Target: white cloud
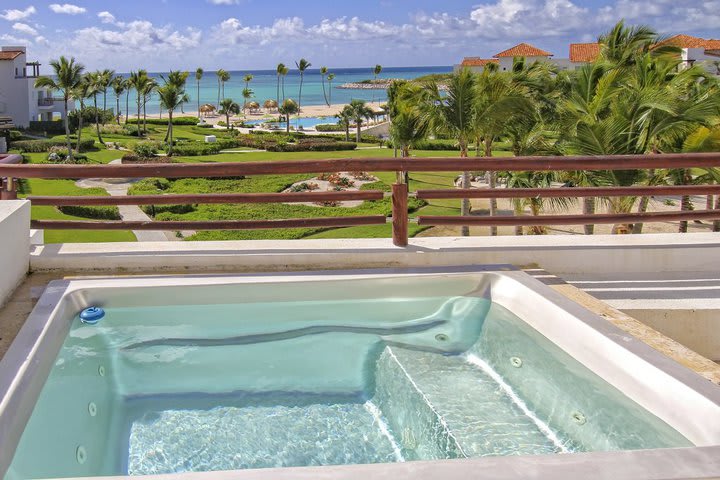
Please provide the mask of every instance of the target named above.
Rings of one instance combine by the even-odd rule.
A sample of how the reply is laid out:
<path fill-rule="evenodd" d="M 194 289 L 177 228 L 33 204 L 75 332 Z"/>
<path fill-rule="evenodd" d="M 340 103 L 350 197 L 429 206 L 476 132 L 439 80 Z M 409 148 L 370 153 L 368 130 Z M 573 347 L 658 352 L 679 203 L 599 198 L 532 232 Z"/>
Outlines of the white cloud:
<path fill-rule="evenodd" d="M 10 21 L 15 21 L 24 19 L 37 12 L 35 6 L 30 6 L 23 10 L 15 9 L 11 9 L 5 10 L 3 14 L 0 14 L 0 18 Z"/>
<path fill-rule="evenodd" d="M 98 18 L 100 19 L 101 23 L 107 24 L 111 24 L 115 23 L 116 20 L 114 16 L 110 12 L 106 11 L 102 11 L 97 14 Z"/>
<path fill-rule="evenodd" d="M 61 5 L 59 4 L 50 4 L 49 7 L 54 13 L 62 14 L 75 15 L 81 14 L 86 12 L 86 8 L 71 4 L 66 3 Z"/>
<path fill-rule="evenodd" d="M 34 36 L 38 34 L 38 31 L 34 28 L 29 25 L 24 23 L 19 22 L 14 24 L 13 24 L 12 28 L 17 31 L 21 33 Z"/>

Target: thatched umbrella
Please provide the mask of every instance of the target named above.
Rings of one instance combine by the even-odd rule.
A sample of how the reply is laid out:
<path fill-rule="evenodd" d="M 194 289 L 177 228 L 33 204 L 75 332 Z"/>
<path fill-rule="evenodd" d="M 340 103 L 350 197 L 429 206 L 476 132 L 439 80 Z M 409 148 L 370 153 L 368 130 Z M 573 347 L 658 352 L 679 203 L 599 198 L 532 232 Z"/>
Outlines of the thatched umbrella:
<path fill-rule="evenodd" d="M 252 101 L 248 103 L 247 106 L 251 111 L 255 111 L 259 109 L 260 107 L 259 103 L 255 101 Z"/>
<path fill-rule="evenodd" d="M 199 109 L 199 113 L 207 115 L 209 113 L 213 112 L 217 109 L 214 105 L 210 104 L 202 104 Z"/>
<path fill-rule="evenodd" d="M 271 111 L 273 110 L 277 110 L 278 106 L 277 102 L 275 100 L 269 99 L 264 102 L 263 107 L 267 110 Z"/>

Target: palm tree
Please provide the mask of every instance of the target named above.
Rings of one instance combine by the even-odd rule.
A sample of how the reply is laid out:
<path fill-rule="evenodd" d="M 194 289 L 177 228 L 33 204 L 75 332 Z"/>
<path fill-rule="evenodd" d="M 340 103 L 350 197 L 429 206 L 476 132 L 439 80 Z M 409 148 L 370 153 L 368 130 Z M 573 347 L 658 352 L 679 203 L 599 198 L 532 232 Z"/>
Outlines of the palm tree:
<path fill-rule="evenodd" d="M 146 70 L 141 69 L 141 70 L 130 72 L 129 84 L 132 86 L 136 93 L 137 116 L 136 117 L 138 132 L 138 136 L 141 136 L 140 124 L 141 108 L 143 93 L 142 93 L 146 88 L 147 84 L 150 80 L 147 74 Z"/>
<path fill-rule="evenodd" d="M 282 81 L 282 85 L 281 87 L 282 91 L 282 95 L 283 103 L 285 100 L 285 92 L 284 88 L 285 84 L 285 77 L 288 75 L 289 71 L 289 67 L 283 65 L 282 72 L 281 70 Z"/>
<path fill-rule="evenodd" d="M 350 135 L 349 131 L 351 123 L 352 117 L 352 108 L 347 104 L 339 113 L 334 116 L 338 119 L 338 124 L 345 128 L 345 141 L 350 141 Z"/>
<path fill-rule="evenodd" d="M 382 71 L 382 67 L 380 64 L 376 64 L 373 70 L 374 80 L 374 82 L 377 82 L 377 78 L 378 76 Z M 375 100 L 375 90 L 373 87 L 372 101 L 374 104 Z"/>
<path fill-rule="evenodd" d="M 227 71 L 223 70 L 222 73 L 220 80 L 221 80 L 222 92 L 222 98 L 225 98 L 224 87 L 225 83 L 229 81 L 231 77 L 230 73 Z"/>
<path fill-rule="evenodd" d="M 104 73 L 100 71 L 96 71 L 91 73 L 86 74 L 85 79 L 89 86 L 90 94 L 93 98 L 93 102 L 96 130 L 98 141 L 102 144 L 104 144 L 101 134 L 99 117 L 98 112 L 97 95 L 103 91 L 104 81 Z"/>
<path fill-rule="evenodd" d="M 325 78 L 328 74 L 328 69 L 326 66 L 322 66 L 319 71 L 321 75 L 321 80 L 323 92 L 324 99 L 326 104 L 330 107 L 330 104 L 327 97 L 325 87 Z"/>
<path fill-rule="evenodd" d="M 126 126 L 128 121 L 129 115 L 129 98 L 130 92 L 133 86 L 130 78 L 126 78 L 128 79 L 124 79 L 125 88 L 126 102 L 126 106 L 124 118 L 124 123 Z"/>
<path fill-rule="evenodd" d="M 301 109 L 302 87 L 303 87 L 304 73 L 311 65 L 306 59 L 302 58 L 300 60 L 295 62 L 300 75 L 299 97 L 298 98 L 298 113 Z"/>
<path fill-rule="evenodd" d="M 328 105 L 331 105 L 332 101 L 331 97 L 332 89 L 331 84 L 332 82 L 335 78 L 336 77 L 334 73 L 329 73 L 327 77 L 328 85 Z"/>
<path fill-rule="evenodd" d="M 357 99 L 353 99 L 349 104 L 351 115 L 351 119 L 355 122 L 356 128 L 356 142 L 361 143 L 361 129 L 363 121 L 373 117 L 374 112 L 371 108 L 367 106 L 365 101 Z"/>
<path fill-rule="evenodd" d="M 252 95 L 251 95 L 247 97 L 246 98 L 244 93 L 246 89 L 252 93 L 252 91 L 249 87 L 249 84 L 253 79 L 254 78 L 252 74 L 247 74 L 243 77 L 243 81 L 245 82 L 245 90 L 244 88 L 243 93 L 244 101 L 243 110 L 246 110 L 247 106 L 247 99 L 252 97 Z"/>
<path fill-rule="evenodd" d="M 279 113 L 286 117 L 286 132 L 290 132 L 290 119 L 291 115 L 296 114 L 299 110 L 298 104 L 294 100 L 290 99 L 285 99 L 278 109 Z"/>
<path fill-rule="evenodd" d="M 128 88 L 125 80 L 122 76 L 118 75 L 113 78 L 111 84 L 112 89 L 114 94 L 116 98 L 116 120 L 118 125 L 120 125 L 120 97 Z"/>
<path fill-rule="evenodd" d="M 58 60 L 54 60 L 50 62 L 54 72 L 54 78 L 43 76 L 37 78 L 34 84 L 35 88 L 45 88 L 62 93 L 64 104 L 64 125 L 65 129 L 69 160 L 72 160 L 72 147 L 70 139 L 70 134 L 68 114 L 68 104 L 72 92 L 82 80 L 83 65 L 75 62 L 74 56 L 68 59 L 62 55 Z"/>
<path fill-rule="evenodd" d="M 254 97 L 254 92 L 252 89 L 248 88 L 244 88 L 242 92 L 242 95 L 244 99 L 243 110 L 244 116 L 246 111 L 249 99 Z"/>
<path fill-rule="evenodd" d="M 415 101 L 418 106 L 421 119 L 428 131 L 447 135 L 456 139 L 458 143 L 461 157 L 468 157 L 468 145 L 476 136 L 475 108 L 476 76 L 468 69 L 463 69 L 450 77 L 446 92 L 442 91 L 436 82 L 432 81 L 426 84 L 417 92 Z M 461 215 L 466 216 L 470 213 L 470 204 L 469 199 L 463 199 L 461 207 Z M 470 173 L 466 170 L 462 176 L 462 188 L 470 188 Z M 469 226 L 463 226 L 460 233 L 464 236 L 469 236 Z"/>
<path fill-rule="evenodd" d="M 204 70 L 201 68 L 199 66 L 196 70 L 195 75 L 197 90 L 197 114 L 199 118 L 200 116 L 200 82 L 203 76 Z"/>
<path fill-rule="evenodd" d="M 81 139 L 84 120 L 85 103 L 85 99 L 90 97 L 91 94 L 90 89 L 90 85 L 85 75 L 82 80 L 72 91 L 72 98 L 78 100 L 80 104 L 78 119 L 77 140 L 76 150 L 78 154 L 81 153 Z"/>
<path fill-rule="evenodd" d="M 286 67 L 283 63 L 279 63 L 276 68 L 277 82 L 276 95 L 276 99 L 277 105 L 280 105 L 280 80 Z"/>
<path fill-rule="evenodd" d="M 160 105 L 167 109 L 168 113 L 168 130 L 167 137 L 168 151 L 167 149 L 168 156 L 172 156 L 173 146 L 173 111 L 189 100 L 189 96 L 185 93 L 184 86 L 177 83 L 177 76 L 174 81 L 164 80 L 165 84 L 157 88 L 157 92 L 160 100 Z M 171 70 L 170 74 L 174 73 Z"/>
<path fill-rule="evenodd" d="M 229 130 L 231 129 L 230 117 L 239 114 L 240 110 L 240 106 L 235 102 L 231 99 L 223 99 L 220 104 L 220 108 L 218 113 L 222 114 L 226 116 L 226 129 Z"/>
<path fill-rule="evenodd" d="M 149 77 L 146 83 L 142 92 L 143 100 L 143 130 L 144 134 L 147 134 L 147 115 L 146 108 L 147 104 L 158 85 L 156 81 Z"/>
<path fill-rule="evenodd" d="M 105 123 L 104 118 L 105 117 L 104 113 L 107 109 L 106 101 L 107 93 L 107 89 L 111 86 L 113 79 L 115 75 L 115 70 L 106 69 L 100 72 L 99 82 L 99 86 L 103 94 L 103 124 Z"/>
<path fill-rule="evenodd" d="M 388 89 L 388 96 L 387 113 L 391 120 L 390 129 L 390 139 L 396 149 L 400 149 L 401 157 L 406 158 L 410 156 L 410 149 L 415 146 L 417 142 L 425 138 L 427 134 L 427 126 L 423 123 L 416 105 L 406 99 L 416 98 L 418 86 L 405 81 L 393 81 Z M 409 182 L 408 172 L 403 172 L 402 176 L 397 179 L 405 184 Z"/>
<path fill-rule="evenodd" d="M 218 83 L 217 98 L 217 102 L 218 106 L 220 104 L 221 96 L 221 86 L 222 82 L 224 82 L 223 78 L 225 78 L 226 72 L 222 69 L 218 69 L 216 72 L 217 79 Z"/>

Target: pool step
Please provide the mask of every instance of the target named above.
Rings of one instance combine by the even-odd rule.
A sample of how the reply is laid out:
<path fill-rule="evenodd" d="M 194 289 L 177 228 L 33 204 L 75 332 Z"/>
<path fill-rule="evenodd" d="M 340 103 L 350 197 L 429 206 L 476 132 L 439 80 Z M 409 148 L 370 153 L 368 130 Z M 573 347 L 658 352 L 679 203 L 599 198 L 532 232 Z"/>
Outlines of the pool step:
<path fill-rule="evenodd" d="M 476 366 L 469 363 L 461 356 L 444 356 L 439 354 L 387 346 L 381 356 L 378 365 L 375 401 L 388 419 L 391 427 L 401 441 L 406 457 L 411 457 L 412 451 L 419 448 L 418 454 L 425 454 L 434 447 L 436 451 L 432 458 L 472 457 L 498 455 L 556 453 L 563 450 L 539 429 L 535 421 L 514 403 L 498 383 Z"/>

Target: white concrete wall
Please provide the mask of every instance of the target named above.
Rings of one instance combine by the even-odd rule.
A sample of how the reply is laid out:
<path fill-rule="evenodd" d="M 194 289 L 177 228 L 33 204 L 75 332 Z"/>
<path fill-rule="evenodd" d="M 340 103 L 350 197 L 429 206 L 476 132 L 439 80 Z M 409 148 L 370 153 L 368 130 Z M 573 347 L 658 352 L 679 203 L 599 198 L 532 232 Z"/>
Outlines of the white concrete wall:
<path fill-rule="evenodd" d="M 30 220 L 30 202 L 25 200 L 5 200 L 0 202 L 0 306 L 4 304 L 17 286 L 21 283 L 27 274 L 29 269 L 30 238 L 29 234 Z"/>
<path fill-rule="evenodd" d="M 24 127 L 28 126 L 30 118 L 28 82 L 26 78 L 16 78 L 15 71 L 17 68 L 19 74 L 22 74 L 22 70 L 25 65 L 25 54 L 22 54 L 12 61 L 0 61 L 0 105 L 0 111 L 0 115 L 8 116 L 12 117 L 14 124 L 18 126 Z"/>

